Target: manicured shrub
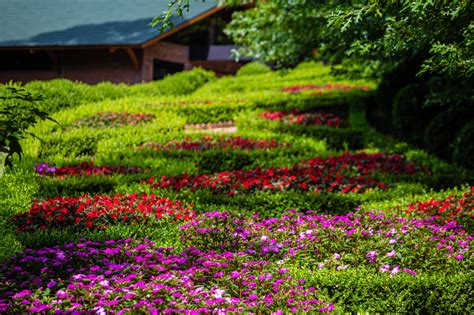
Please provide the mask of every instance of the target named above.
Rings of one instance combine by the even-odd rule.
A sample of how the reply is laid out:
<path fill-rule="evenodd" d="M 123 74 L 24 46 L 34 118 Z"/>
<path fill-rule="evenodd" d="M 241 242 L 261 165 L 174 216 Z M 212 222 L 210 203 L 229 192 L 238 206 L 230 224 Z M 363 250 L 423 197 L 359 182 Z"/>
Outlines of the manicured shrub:
<path fill-rule="evenodd" d="M 80 82 L 63 79 L 58 79 L 47 81 L 34 81 L 26 84 L 26 88 L 36 94 L 44 96 L 45 100 L 42 104 L 42 109 L 49 113 L 77 106 L 84 103 L 92 103 L 107 99 L 116 99 L 128 96 L 143 96 L 182 95 L 190 94 L 203 85 L 215 79 L 215 73 L 198 68 L 192 70 L 171 75 L 162 80 L 130 86 L 123 84 L 114 84 L 107 82 L 100 83 L 96 85 L 91 85 Z"/>
<path fill-rule="evenodd" d="M 236 76 L 245 76 L 259 74 L 267 73 L 272 71 L 270 67 L 262 62 L 256 61 L 255 62 L 251 62 L 246 64 L 239 69 L 236 74 Z"/>
<path fill-rule="evenodd" d="M 82 156 L 95 156 L 97 149 L 98 141 L 102 139 L 103 135 L 80 133 L 82 134 L 77 134 L 55 135 L 43 143 L 42 143 L 38 157 L 44 159 L 51 156 L 58 155 L 68 158 L 74 158 Z"/>
<path fill-rule="evenodd" d="M 311 137 L 315 139 L 325 140 L 326 143 L 329 149 L 338 150 L 358 150 L 364 148 L 365 141 L 363 131 L 359 130 L 342 128 L 336 128 L 321 126 L 314 126 L 290 125 L 282 124 L 277 128 L 282 132 L 287 132 L 295 135 Z"/>
<path fill-rule="evenodd" d="M 135 125 L 140 123 L 151 122 L 156 116 L 152 114 L 134 113 L 129 113 L 101 112 L 94 115 L 85 117 L 76 121 L 72 125 L 75 127 L 103 128 L 112 127 L 118 127 L 130 125 Z"/>
<path fill-rule="evenodd" d="M 424 84 L 418 83 L 413 83 L 402 88 L 396 95 L 393 102 L 392 117 L 392 123 L 394 128 L 394 132 L 405 139 L 414 143 L 421 143 L 424 131 L 426 126 L 430 120 L 430 116 L 427 110 L 423 107 L 426 93 L 426 88 Z"/>
<path fill-rule="evenodd" d="M 161 80 L 139 84 L 130 87 L 131 95 L 134 96 L 150 96 L 173 95 L 186 95 L 193 92 L 203 85 L 216 79 L 216 76 L 214 72 L 205 70 L 201 68 L 193 68 L 193 70 L 181 72 L 168 76 Z"/>
<path fill-rule="evenodd" d="M 211 151 L 202 152 L 199 156 L 196 165 L 201 172 L 209 173 L 226 171 L 233 170 L 238 170 L 250 165 L 254 162 L 251 156 L 245 152 L 236 151 L 228 150 L 223 151 L 219 150 L 209 150 Z"/>
<path fill-rule="evenodd" d="M 470 313 L 474 310 L 470 302 L 473 285 L 471 272 L 451 275 L 447 275 L 443 272 L 429 273 L 420 273 L 414 277 L 408 274 L 402 274 L 391 278 L 387 275 L 375 273 L 368 269 L 360 269 L 334 270 L 318 270 L 310 272 L 305 271 L 297 272 L 297 276 L 305 279 L 307 284 L 316 287 L 333 301 L 337 307 L 338 312 L 345 313 L 384 313 L 388 311 L 395 313 L 425 314 L 450 313 Z"/>
<path fill-rule="evenodd" d="M 178 107 L 174 110 L 180 115 L 186 118 L 186 122 L 189 124 L 216 122 L 229 121 L 234 120 L 238 113 L 244 110 L 248 110 L 252 108 L 251 106 L 244 104 L 238 104 L 210 104 L 206 106 L 197 105 L 193 105 Z"/>
<path fill-rule="evenodd" d="M 474 111 L 470 109 L 454 108 L 436 115 L 427 126 L 424 136 L 424 142 L 429 151 L 448 161 L 452 161 L 453 152 L 453 148 L 452 146 L 456 135 L 468 121 L 474 118 Z"/>
<path fill-rule="evenodd" d="M 456 136 L 454 143 L 453 161 L 459 165 L 470 169 L 474 170 L 474 121 L 471 121 L 464 126 L 459 132 Z"/>
<path fill-rule="evenodd" d="M 85 194 L 89 194 L 93 195 L 98 194 L 109 194 L 114 192 L 117 186 L 132 181 L 127 179 L 129 177 L 105 176 L 65 176 L 61 178 L 42 176 L 35 180 L 39 187 L 35 195 L 38 198 L 50 198 L 60 196 L 80 196 Z"/>

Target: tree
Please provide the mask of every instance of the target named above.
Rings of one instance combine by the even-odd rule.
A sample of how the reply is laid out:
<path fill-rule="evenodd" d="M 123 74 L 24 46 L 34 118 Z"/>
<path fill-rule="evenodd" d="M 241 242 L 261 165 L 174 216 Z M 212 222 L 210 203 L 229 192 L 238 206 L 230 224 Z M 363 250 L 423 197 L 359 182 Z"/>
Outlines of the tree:
<path fill-rule="evenodd" d="M 234 13 L 232 22 L 227 28 L 227 32 L 235 42 L 243 47 L 240 53 L 285 67 L 293 66 L 305 58 L 322 57 L 342 66 L 337 68 L 358 76 L 382 77 L 384 73 L 409 60 L 419 60 L 419 73 L 441 74 L 452 77 L 470 77 L 473 72 L 473 45 L 474 25 L 472 21 L 473 9 L 472 0 L 433 1 L 429 0 L 359 0 L 349 1 L 339 0 L 319 1 L 297 0 L 274 0 L 270 1 L 256 1 L 255 8 Z M 169 9 L 153 21 L 155 26 L 160 22 L 163 29 L 170 26 L 171 16 L 180 15 L 193 4 L 188 0 L 170 0 Z M 235 5 L 242 2 L 235 0 L 225 0 L 226 5 Z"/>

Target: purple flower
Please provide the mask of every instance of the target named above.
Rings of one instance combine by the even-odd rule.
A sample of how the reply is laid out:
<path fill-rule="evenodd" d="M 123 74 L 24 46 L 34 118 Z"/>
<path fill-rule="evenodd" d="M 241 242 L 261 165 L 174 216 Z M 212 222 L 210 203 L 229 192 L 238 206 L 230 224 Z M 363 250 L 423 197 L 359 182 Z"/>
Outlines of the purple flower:
<path fill-rule="evenodd" d="M 66 291 L 62 290 L 59 290 L 56 292 L 56 296 L 61 299 L 64 299 L 69 297 L 69 295 Z"/>
<path fill-rule="evenodd" d="M 465 257 L 461 254 L 458 255 L 454 257 L 456 258 L 454 259 L 459 260 L 463 260 L 464 258 Z"/>
<path fill-rule="evenodd" d="M 252 301 L 258 299 L 258 295 L 256 294 L 250 294 L 248 298 L 250 298 L 248 299 Z"/>
<path fill-rule="evenodd" d="M 394 267 L 390 273 L 390 277 L 392 277 L 396 274 L 400 272 L 400 270 L 399 266 L 394 266 Z"/>
<path fill-rule="evenodd" d="M 382 266 L 378 269 L 383 273 L 386 272 L 389 270 L 390 270 L 391 266 L 387 264 Z"/>
<path fill-rule="evenodd" d="M 376 257 L 378 253 L 377 251 L 369 251 L 366 255 L 367 258 L 369 258 L 369 262 L 372 263 L 374 263 L 376 259 Z"/>
<path fill-rule="evenodd" d="M 395 256 L 396 254 L 396 252 L 393 248 L 393 250 L 387 253 L 386 256 L 391 258 Z"/>

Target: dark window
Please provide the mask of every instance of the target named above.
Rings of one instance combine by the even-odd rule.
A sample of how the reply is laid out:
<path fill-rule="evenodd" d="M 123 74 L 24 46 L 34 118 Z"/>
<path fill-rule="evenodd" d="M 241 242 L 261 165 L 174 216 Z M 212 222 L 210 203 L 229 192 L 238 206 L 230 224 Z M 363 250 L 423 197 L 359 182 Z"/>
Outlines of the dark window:
<path fill-rule="evenodd" d="M 208 60 L 209 46 L 197 45 L 191 45 L 190 48 L 189 53 L 190 53 L 189 57 L 191 61 L 198 60 Z"/>
<path fill-rule="evenodd" d="M 160 60 L 155 58 L 154 63 L 153 78 L 154 80 L 158 80 L 163 79 L 166 75 L 171 74 L 178 72 L 180 72 L 184 70 L 184 64 Z"/>
<path fill-rule="evenodd" d="M 5 51 L 0 53 L 0 70 L 52 70 L 53 66 L 51 58 L 47 53 L 43 52 L 37 52 L 31 53 L 27 51 Z"/>

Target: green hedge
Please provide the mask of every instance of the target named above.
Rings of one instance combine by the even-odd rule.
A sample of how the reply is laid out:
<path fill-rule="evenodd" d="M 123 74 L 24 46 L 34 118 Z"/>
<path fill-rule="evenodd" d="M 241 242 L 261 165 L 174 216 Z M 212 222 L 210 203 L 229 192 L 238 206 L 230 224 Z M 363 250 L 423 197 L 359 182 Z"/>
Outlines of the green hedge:
<path fill-rule="evenodd" d="M 128 96 L 141 96 L 145 97 L 170 95 L 174 96 L 190 94 L 200 87 L 216 78 L 215 73 L 198 68 L 189 71 L 183 72 L 168 76 L 162 80 L 139 84 L 131 86 L 124 84 L 114 84 L 109 82 L 105 82 L 95 85 L 91 85 L 76 81 L 72 81 L 64 79 L 57 79 L 49 81 L 34 81 L 25 85 L 25 88 L 32 93 L 42 95 L 45 99 L 41 104 L 43 110 L 50 113 L 77 106 L 83 103 L 92 103 L 107 99 L 116 99 Z"/>
<path fill-rule="evenodd" d="M 320 290 L 323 296 L 328 296 L 336 305 L 336 311 L 357 313 L 361 312 L 380 313 L 431 314 L 469 314 L 474 312 L 474 307 L 472 303 L 474 276 L 472 272 L 463 274 L 448 275 L 444 274 L 419 274 L 415 276 L 407 274 L 398 274 L 391 278 L 387 275 L 374 270 L 357 269 L 357 270 L 332 271 L 324 270 L 309 272 L 297 272 L 297 276 L 305 279 L 308 286 L 312 286 Z"/>
<path fill-rule="evenodd" d="M 243 76 L 259 74 L 271 72 L 271 68 L 267 65 L 261 62 L 256 61 L 254 62 L 250 62 L 243 66 L 237 71 L 236 76 Z"/>
<path fill-rule="evenodd" d="M 464 128 L 460 130 L 456 137 L 454 142 L 454 146 L 453 161 L 459 165 L 474 170 L 474 121 L 470 121 L 472 122 L 467 123 Z"/>
<path fill-rule="evenodd" d="M 396 95 L 393 102 L 392 113 L 392 123 L 395 133 L 410 142 L 420 144 L 422 143 L 423 132 L 426 126 L 429 122 L 432 115 L 424 106 L 423 107 L 426 93 L 426 85 L 421 83 L 414 83 L 403 87 Z"/>
<path fill-rule="evenodd" d="M 457 134 L 469 120 L 474 119 L 473 110 L 466 108 L 456 108 L 440 113 L 434 117 L 427 127 L 424 136 L 424 142 L 429 151 L 434 153 L 442 158 L 446 160 L 451 161 L 453 157 L 453 143 Z"/>

